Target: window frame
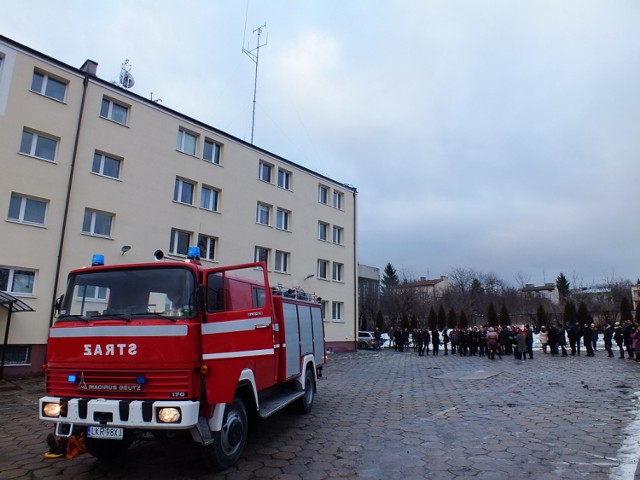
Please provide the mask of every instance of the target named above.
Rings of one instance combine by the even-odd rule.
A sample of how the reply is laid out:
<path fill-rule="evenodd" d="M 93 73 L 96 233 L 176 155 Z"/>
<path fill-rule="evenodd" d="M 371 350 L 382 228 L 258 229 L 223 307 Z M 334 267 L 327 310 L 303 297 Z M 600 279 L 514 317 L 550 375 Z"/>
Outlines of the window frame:
<path fill-rule="evenodd" d="M 277 186 L 285 190 L 292 190 L 291 186 L 292 182 L 292 172 L 285 169 L 279 167 L 277 173 Z"/>
<path fill-rule="evenodd" d="M 337 322 L 343 322 L 343 308 L 344 304 L 345 303 L 341 302 L 332 301 L 332 321 Z"/>
<path fill-rule="evenodd" d="M 91 173 L 103 177 L 117 180 L 121 180 L 121 175 L 123 159 L 119 157 L 96 150 L 94 154 L 91 170 Z M 104 173 L 105 169 L 105 164 L 107 159 L 114 162 L 118 164 L 118 169 L 117 176 L 107 175 L 109 174 Z M 99 157 L 99 164 L 97 172 L 95 169 L 96 164 L 96 157 Z"/>
<path fill-rule="evenodd" d="M 46 224 L 49 202 L 48 200 L 42 198 L 21 194 L 16 192 L 12 192 L 10 197 L 9 210 L 7 217 L 9 221 L 26 225 L 45 226 Z M 25 220 L 25 215 L 30 201 L 44 204 L 44 209 L 42 217 L 42 222 L 37 222 Z M 20 199 L 19 213 L 17 218 L 11 217 L 11 209 L 14 198 Z"/>
<path fill-rule="evenodd" d="M 102 118 L 124 126 L 128 126 L 129 122 L 130 114 L 130 106 L 105 95 L 102 99 L 101 104 L 99 115 Z M 118 107 L 124 111 L 124 121 L 121 121 L 118 114 L 113 112 L 117 110 L 113 107 Z M 105 110 L 105 102 L 107 104 L 106 113 Z"/>
<path fill-rule="evenodd" d="M 279 250 L 275 250 L 275 254 L 274 271 L 281 273 L 289 273 L 290 253 L 286 252 Z"/>
<path fill-rule="evenodd" d="M 328 205 L 329 199 L 330 188 L 326 186 L 321 184 L 319 185 L 318 194 L 318 202 L 325 205 Z"/>
<path fill-rule="evenodd" d="M 317 278 L 323 280 L 329 280 L 329 276 L 330 264 L 329 260 L 322 259 L 318 259 L 317 264 Z"/>
<path fill-rule="evenodd" d="M 58 151 L 59 138 L 29 129 L 25 127 L 22 132 L 19 152 L 24 155 L 34 158 L 52 163 L 56 163 L 56 159 Z M 54 149 L 52 158 L 37 155 L 39 147 L 39 139 L 48 140 L 54 143 Z M 23 150 L 23 146 L 25 145 L 25 135 L 30 135 L 31 138 L 28 152 Z M 48 150 L 45 145 L 41 145 L 46 151 Z"/>
<path fill-rule="evenodd" d="M 209 138 L 205 138 L 203 147 L 203 151 L 202 160 L 215 165 L 220 165 L 221 162 L 222 150 L 223 145 Z M 207 150 L 207 145 L 212 145 L 211 150 L 211 158 L 206 158 Z"/>
<path fill-rule="evenodd" d="M 207 185 L 202 184 L 200 191 L 200 207 L 201 209 L 213 212 L 219 212 L 220 193 L 220 189 Z M 207 194 L 209 201 L 205 203 L 205 191 L 211 192 Z M 207 205 L 204 204 L 207 203 Z"/>
<path fill-rule="evenodd" d="M 284 231 L 290 231 L 291 212 L 288 210 L 280 208 L 276 208 L 276 229 Z"/>
<path fill-rule="evenodd" d="M 340 209 L 338 210 L 343 210 L 344 204 L 344 193 L 334 189 L 333 194 L 333 208 Z"/>
<path fill-rule="evenodd" d="M 105 238 L 113 238 L 113 229 L 115 217 L 115 214 L 94 209 L 90 208 L 85 208 L 82 226 L 82 234 L 96 237 Z M 96 233 L 96 225 L 99 216 L 109 218 L 109 234 Z M 89 222 L 89 230 L 84 230 L 87 223 L 87 214 L 91 214 Z"/>
<path fill-rule="evenodd" d="M 169 251 L 171 255 L 180 256 L 186 257 L 188 254 L 188 250 L 191 245 L 191 240 L 193 236 L 193 232 L 191 232 L 177 228 L 171 228 L 171 232 L 169 246 Z M 187 235 L 186 246 L 184 249 L 184 253 L 181 252 L 181 240 L 180 235 Z"/>
<path fill-rule="evenodd" d="M 271 212 L 272 206 L 262 202 L 258 202 L 256 212 L 256 223 L 260 225 L 269 226 L 271 225 Z M 266 222 L 262 221 L 264 216 L 266 212 Z"/>
<path fill-rule="evenodd" d="M 324 241 L 328 241 L 328 233 L 330 228 L 330 224 L 325 222 L 319 221 L 318 224 L 318 240 Z M 323 229 L 324 231 L 324 235 L 322 235 Z"/>
<path fill-rule="evenodd" d="M 274 165 L 260 159 L 259 166 L 258 179 L 266 183 L 272 183 Z M 268 175 L 264 173 L 267 171 Z"/>
<path fill-rule="evenodd" d="M 67 89 L 69 82 L 63 80 L 35 67 L 33 74 L 30 90 L 35 93 L 59 102 L 64 103 L 68 89 Z M 59 98 L 47 90 L 51 82 L 52 85 L 58 84 L 63 87 L 62 98 Z M 39 90 L 34 88 L 34 81 L 37 74 L 41 77 Z"/>
<path fill-rule="evenodd" d="M 3 285 L 0 283 L 0 291 L 19 297 L 20 296 L 26 296 L 33 297 L 36 295 L 37 277 L 37 270 L 27 268 L 13 267 L 2 265 L 0 265 L 0 270 L 4 270 L 8 271 L 7 278 L 6 289 L 2 289 Z M 31 287 L 30 291 L 25 291 L 15 290 L 16 284 L 16 273 L 24 274 L 27 273 L 31 274 Z M 0 274 L 0 280 L 2 277 Z"/>
<path fill-rule="evenodd" d="M 173 202 L 178 203 L 183 205 L 194 206 L 195 194 L 197 187 L 197 183 L 191 180 L 180 177 L 177 176 L 175 180 L 174 185 Z M 187 184 L 191 187 L 190 198 L 190 202 L 183 201 L 185 191 L 184 188 Z"/>
<path fill-rule="evenodd" d="M 178 127 L 178 135 L 176 147 L 176 150 L 184 154 L 192 156 L 197 156 L 199 138 L 199 134 L 188 129 L 183 127 Z M 193 152 L 189 151 L 185 148 L 186 143 L 184 138 L 193 138 Z"/>
<path fill-rule="evenodd" d="M 268 270 L 270 266 L 270 259 L 271 249 L 265 247 L 259 246 L 255 246 L 254 251 L 254 262 L 264 262 Z"/>
<path fill-rule="evenodd" d="M 198 242 L 197 244 L 200 249 L 200 255 L 201 259 L 212 261 L 216 261 L 216 249 L 217 251 L 218 238 L 210 235 L 198 234 Z M 204 252 L 201 244 L 206 241 L 206 248 Z"/>
<path fill-rule="evenodd" d="M 332 243 L 336 245 L 343 245 L 344 239 L 344 229 L 341 227 L 334 225 L 332 229 Z"/>
<path fill-rule="evenodd" d="M 332 281 L 339 282 L 344 282 L 344 264 L 337 262 L 333 262 L 332 267 Z"/>

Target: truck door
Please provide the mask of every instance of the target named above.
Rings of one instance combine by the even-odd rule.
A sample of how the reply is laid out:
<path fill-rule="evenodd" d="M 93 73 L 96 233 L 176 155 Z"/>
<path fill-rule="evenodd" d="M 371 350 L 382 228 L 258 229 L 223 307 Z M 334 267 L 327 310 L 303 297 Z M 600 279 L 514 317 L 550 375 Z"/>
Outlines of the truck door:
<path fill-rule="evenodd" d="M 274 384 L 276 372 L 274 342 L 273 304 L 266 271 L 263 262 L 210 270 L 206 275 L 206 313 L 202 328 L 202 342 L 203 362 L 210 369 L 207 378 L 207 397 L 210 403 L 228 403 L 232 401 L 238 380 L 244 369 L 250 369 L 253 373 L 258 391 Z"/>

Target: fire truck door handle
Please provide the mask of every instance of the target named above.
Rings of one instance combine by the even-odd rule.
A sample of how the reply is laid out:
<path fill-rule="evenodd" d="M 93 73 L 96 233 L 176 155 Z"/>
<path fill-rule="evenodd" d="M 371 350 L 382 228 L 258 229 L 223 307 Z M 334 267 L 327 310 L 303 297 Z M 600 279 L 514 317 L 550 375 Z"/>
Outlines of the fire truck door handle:
<path fill-rule="evenodd" d="M 262 329 L 269 328 L 271 324 L 269 323 L 265 324 L 257 324 L 255 325 L 255 329 Z"/>

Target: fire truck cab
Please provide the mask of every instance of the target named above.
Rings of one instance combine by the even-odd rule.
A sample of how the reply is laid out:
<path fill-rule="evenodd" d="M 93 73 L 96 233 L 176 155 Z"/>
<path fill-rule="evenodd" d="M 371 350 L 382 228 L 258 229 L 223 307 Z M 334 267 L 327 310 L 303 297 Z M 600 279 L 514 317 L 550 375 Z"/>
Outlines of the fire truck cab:
<path fill-rule="evenodd" d="M 50 329 L 46 365 L 46 395 L 39 400 L 39 419 L 54 422 L 56 436 L 84 435 L 88 452 L 99 458 L 111 458 L 124 454 L 133 441 L 148 438 L 163 438 L 184 431 L 199 446 L 208 465 L 217 470 L 229 467 L 241 457 L 248 434 L 248 423 L 260 417 L 265 418 L 289 405 L 304 413 L 310 412 L 325 359 L 323 323 L 320 302 L 298 289 L 270 288 L 265 264 L 260 262 L 219 268 L 204 268 L 193 254 L 190 262 L 163 262 L 106 266 L 99 264 L 70 272 L 65 294 L 57 302 L 55 322 Z"/>

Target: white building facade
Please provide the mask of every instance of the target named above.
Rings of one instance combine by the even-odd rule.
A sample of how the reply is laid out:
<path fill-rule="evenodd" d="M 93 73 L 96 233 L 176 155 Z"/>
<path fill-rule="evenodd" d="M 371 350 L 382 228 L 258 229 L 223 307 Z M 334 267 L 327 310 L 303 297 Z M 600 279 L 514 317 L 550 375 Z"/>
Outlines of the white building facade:
<path fill-rule="evenodd" d="M 30 305 L 36 312 L 13 314 L 6 353 L 10 371 L 37 370 L 45 359 L 46 341 L 54 299 L 63 292 L 68 270 L 89 264 L 93 253 L 103 253 L 108 264 L 153 261 L 153 252 L 159 249 L 170 259 L 185 259 L 188 246 L 199 245 L 203 264 L 214 266 L 266 260 L 272 284 L 300 288 L 323 298 L 326 341 L 335 351 L 353 350 L 357 305 L 356 216 L 357 192 L 354 187 L 340 183 L 97 77 L 97 63 L 88 60 L 80 70 L 0 36 L 0 213 L 5 216 L 0 223 L 0 289 Z M 7 309 L 0 309 L 0 336 L 5 332 Z"/>

